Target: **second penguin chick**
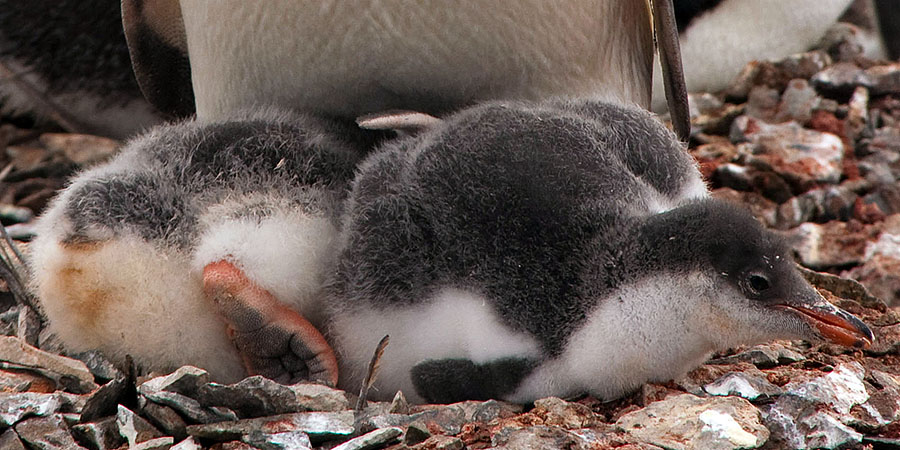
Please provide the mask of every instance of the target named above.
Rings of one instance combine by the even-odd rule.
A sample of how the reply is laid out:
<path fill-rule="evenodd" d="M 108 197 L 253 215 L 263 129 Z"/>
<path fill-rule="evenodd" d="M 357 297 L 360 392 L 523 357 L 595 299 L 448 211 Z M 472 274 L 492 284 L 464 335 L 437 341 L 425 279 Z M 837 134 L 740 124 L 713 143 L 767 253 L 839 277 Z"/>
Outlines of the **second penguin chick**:
<path fill-rule="evenodd" d="M 117 360 L 128 354 L 147 369 L 169 370 L 188 364 L 206 368 L 215 380 L 233 382 L 249 374 L 262 374 L 279 381 L 315 378 L 335 384 L 337 372 L 333 353 L 317 330 L 320 290 L 326 268 L 332 259 L 340 205 L 364 145 L 351 140 L 359 130 L 279 110 L 256 110 L 211 123 L 188 122 L 160 127 L 128 143 L 112 162 L 78 174 L 39 220 L 38 236 L 32 245 L 32 284 L 53 330 L 71 350 L 99 349 Z"/>
<path fill-rule="evenodd" d="M 604 399 L 616 398 L 646 382 L 671 380 L 703 362 L 713 351 L 780 338 L 825 339 L 851 345 L 865 345 L 873 339 L 870 330 L 856 318 L 826 302 L 796 271 L 787 248 L 743 210 L 710 198 L 694 162 L 673 136 L 646 111 L 595 102 L 493 103 L 463 111 L 428 133 L 393 145 L 363 162 L 346 207 L 340 258 L 328 303 L 335 308 L 330 329 L 346 386 L 355 386 L 365 373 L 373 347 L 385 333 L 391 336 L 375 386 L 383 397 L 401 389 L 414 401 L 442 402 L 494 398 L 525 402 L 547 396 L 568 396 L 588 391 Z"/>

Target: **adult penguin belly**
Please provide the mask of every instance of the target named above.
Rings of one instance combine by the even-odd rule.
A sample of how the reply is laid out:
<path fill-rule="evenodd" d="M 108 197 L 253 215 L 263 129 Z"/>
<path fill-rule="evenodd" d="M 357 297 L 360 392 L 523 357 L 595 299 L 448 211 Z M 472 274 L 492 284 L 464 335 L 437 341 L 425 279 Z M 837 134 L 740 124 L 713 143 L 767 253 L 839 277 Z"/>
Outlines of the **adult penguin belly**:
<path fill-rule="evenodd" d="M 123 4 L 125 26 L 138 78 L 150 101 L 165 110 L 190 111 L 193 101 L 180 87 L 190 78 L 199 118 L 212 119 L 245 106 L 270 103 L 325 115 L 353 118 L 364 114 L 393 109 L 409 109 L 438 115 L 485 99 L 538 99 L 558 96 L 581 97 L 649 107 L 653 44 L 649 0 L 608 1 L 566 0 L 562 2 L 461 0 L 455 2 L 276 0 L 249 2 L 238 0 L 126 0 Z"/>
<path fill-rule="evenodd" d="M 604 2 L 569 0 L 563 4 L 541 0 L 506 2 L 467 0 L 449 3 L 364 0 L 360 1 L 276 0 L 268 2 L 181 0 L 198 115 L 206 119 L 262 100 L 324 114 L 350 117 L 399 107 L 438 114 L 484 99 L 534 99 L 566 94 L 648 106 L 649 60 L 652 48 L 648 11 L 644 2 Z"/>

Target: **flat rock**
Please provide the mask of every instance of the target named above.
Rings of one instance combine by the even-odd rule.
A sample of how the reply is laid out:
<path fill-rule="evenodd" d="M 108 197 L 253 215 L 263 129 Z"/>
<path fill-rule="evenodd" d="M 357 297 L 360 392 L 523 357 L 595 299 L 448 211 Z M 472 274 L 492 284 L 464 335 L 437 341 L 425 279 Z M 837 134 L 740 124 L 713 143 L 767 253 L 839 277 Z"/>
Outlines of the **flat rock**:
<path fill-rule="evenodd" d="M 232 414 L 223 414 L 218 410 L 203 407 L 198 401 L 184 395 L 178 393 L 165 391 L 158 391 L 142 394 L 150 401 L 162 405 L 170 407 L 194 423 L 212 423 L 238 419 Z"/>
<path fill-rule="evenodd" d="M 92 391 L 97 388 L 92 374 L 83 362 L 37 349 L 18 338 L 9 336 L 0 336 L 0 361 L 31 369 L 37 369 L 42 373 L 51 372 L 59 375 L 62 383 L 72 388 L 75 393 L 84 393 Z"/>
<path fill-rule="evenodd" d="M 763 377 L 751 375 L 740 372 L 732 372 L 705 386 L 704 387 L 705 392 L 711 395 L 722 396 L 736 395 L 751 401 L 761 398 L 768 398 L 781 394 L 783 390 Z"/>
<path fill-rule="evenodd" d="M 170 448 L 170 450 L 201 450 L 202 448 L 199 442 L 195 437 L 189 437 L 181 441 Z"/>
<path fill-rule="evenodd" d="M 119 432 L 115 417 L 111 416 L 89 423 L 77 424 L 71 427 L 71 433 L 78 441 L 89 443 L 91 448 L 98 450 L 110 450 L 117 449 L 126 442 Z"/>
<path fill-rule="evenodd" d="M 534 402 L 535 408 L 530 412 L 544 419 L 545 425 L 560 426 L 567 429 L 577 429 L 590 427 L 600 422 L 601 418 L 592 412 L 590 408 L 582 404 L 567 402 L 558 398 L 552 397 L 537 400 Z"/>
<path fill-rule="evenodd" d="M 193 397 L 199 391 L 201 387 L 209 383 L 209 375 L 205 370 L 191 366 L 183 366 L 170 374 L 150 379 L 139 386 L 138 391 L 143 394 L 161 391 L 173 392 Z"/>
<path fill-rule="evenodd" d="M 9 450 L 26 450 L 23 444 L 14 430 L 10 428 L 0 435 L 0 449 Z"/>
<path fill-rule="evenodd" d="M 137 444 L 145 441 L 158 438 L 164 436 L 157 429 L 144 419 L 122 405 L 118 405 L 118 412 L 116 416 L 116 421 L 119 432 L 128 442 L 129 448 Z"/>
<path fill-rule="evenodd" d="M 47 417 L 38 417 L 27 419 L 19 423 L 15 426 L 15 430 L 21 440 L 28 444 L 30 447 L 45 450 L 81 450 L 85 448 L 77 444 L 69 432 L 66 422 L 61 414 L 54 414 Z"/>
<path fill-rule="evenodd" d="M 187 425 L 184 419 L 174 409 L 147 400 L 139 401 L 140 411 L 141 416 L 147 419 L 164 433 L 172 436 L 179 440 L 187 437 L 186 427 Z"/>
<path fill-rule="evenodd" d="M 833 221 L 825 224 L 805 223 L 791 230 L 781 233 L 797 254 L 802 265 L 815 269 L 824 269 L 856 265 L 862 262 L 865 258 L 865 250 L 870 240 L 877 234 L 877 230 L 870 226 L 855 225 L 844 222 Z"/>
<path fill-rule="evenodd" d="M 734 397 L 720 397 L 702 398 L 689 394 L 683 394 L 650 404 L 645 408 L 623 415 L 615 424 L 638 440 L 667 448 L 678 449 L 710 448 L 723 449 L 756 448 L 764 444 L 769 437 L 769 431 L 760 422 L 759 411 L 745 399 Z"/>
<path fill-rule="evenodd" d="M 772 342 L 774 343 L 762 344 L 751 347 L 734 355 L 715 359 L 708 362 L 711 364 L 732 364 L 742 362 L 747 362 L 752 364 L 759 368 L 763 369 L 805 360 L 804 356 L 796 351 L 778 342 Z"/>
<path fill-rule="evenodd" d="M 242 438 L 243 442 L 261 450 L 308 450 L 313 447 L 307 434 L 299 431 L 276 433 L 265 433 L 256 431 L 250 433 Z"/>
<path fill-rule="evenodd" d="M 370 450 L 382 447 L 398 439 L 403 433 L 403 429 L 396 427 L 389 427 L 376 430 L 350 440 L 333 448 L 332 450 Z"/>
<path fill-rule="evenodd" d="M 0 424 L 7 426 L 13 425 L 27 416 L 47 416 L 59 413 L 79 413 L 84 404 L 84 398 L 61 392 L 49 393 L 51 394 L 26 392 L 24 393 L 0 393 Z"/>
<path fill-rule="evenodd" d="M 71 354 L 69 356 L 80 361 L 84 362 L 96 379 L 105 382 L 115 379 L 121 372 L 98 350 L 92 350 L 88 351 Z"/>
<path fill-rule="evenodd" d="M 761 162 L 768 165 L 777 173 L 793 180 L 801 189 L 819 183 L 837 183 L 840 179 L 843 169 L 844 146 L 840 138 L 832 134 L 806 129 L 794 121 L 773 125 L 747 115 L 736 118 L 732 126 L 731 137 L 733 142 L 749 141 L 752 145 L 752 150 L 746 155 L 749 160 Z"/>
<path fill-rule="evenodd" d="M 126 382 L 123 375 L 118 378 L 105 384 L 89 395 L 81 412 L 81 421 L 86 422 L 90 422 L 102 417 L 116 414 L 117 410 L 117 406 L 126 390 Z"/>
<path fill-rule="evenodd" d="M 215 383 L 209 383 L 200 387 L 196 397 L 204 406 L 221 406 L 236 411 L 240 417 L 250 417 L 308 411 L 338 411 L 350 409 L 350 404 L 345 392 L 322 385 L 307 383 L 292 385 L 284 385 L 260 376 L 252 376 L 232 385 L 223 385 Z"/>
<path fill-rule="evenodd" d="M 161 437 L 159 438 L 151 439 L 137 444 L 132 446 L 130 446 L 130 450 L 169 450 L 174 443 L 174 437 Z"/>
<path fill-rule="evenodd" d="M 314 441 L 319 441 L 350 436 L 354 431 L 354 414 L 349 410 L 339 412 L 305 412 L 279 415 L 219 423 L 187 426 L 187 432 L 191 435 L 203 439 L 209 439 L 219 441 L 226 441 L 239 439 L 255 430 L 273 434 L 286 432 L 299 431 L 306 433 Z"/>

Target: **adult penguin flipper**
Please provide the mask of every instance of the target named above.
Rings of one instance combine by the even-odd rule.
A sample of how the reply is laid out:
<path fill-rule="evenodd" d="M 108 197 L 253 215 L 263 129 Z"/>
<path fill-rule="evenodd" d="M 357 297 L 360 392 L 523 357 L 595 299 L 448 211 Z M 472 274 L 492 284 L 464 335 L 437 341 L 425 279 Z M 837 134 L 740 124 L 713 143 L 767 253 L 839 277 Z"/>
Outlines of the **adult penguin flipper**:
<path fill-rule="evenodd" d="M 122 20 L 134 72 L 142 93 L 151 104 L 162 112 L 178 118 L 190 116 L 195 112 L 195 105 L 185 32 L 179 0 L 122 0 Z"/>
<path fill-rule="evenodd" d="M 672 0 L 651 0 L 653 17 L 659 57 L 662 70 L 664 88 L 674 130 L 679 139 L 683 142 L 687 142 L 690 136 L 690 119 L 687 93 L 682 64 L 678 30 L 676 25 Z"/>
<path fill-rule="evenodd" d="M 465 358 L 453 358 L 423 361 L 413 366 L 410 374 L 417 393 L 430 403 L 452 403 L 467 400 L 481 400 L 498 399 L 512 394 L 537 365 L 537 361 L 527 358 L 507 357 L 479 364 Z"/>

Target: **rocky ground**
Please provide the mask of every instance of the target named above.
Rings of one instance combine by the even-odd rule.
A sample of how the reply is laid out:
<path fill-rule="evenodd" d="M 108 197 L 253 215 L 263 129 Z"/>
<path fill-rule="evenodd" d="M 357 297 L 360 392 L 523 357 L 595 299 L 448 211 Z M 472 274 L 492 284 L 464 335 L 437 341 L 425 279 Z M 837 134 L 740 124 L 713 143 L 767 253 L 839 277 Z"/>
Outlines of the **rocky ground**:
<path fill-rule="evenodd" d="M 0 449 L 168 449 L 342 449 L 507 449 L 803 448 L 900 449 L 900 183 L 900 65 L 864 59 L 851 31 L 838 29 L 816 50 L 777 61 L 751 64 L 726 92 L 693 96 L 694 131 L 690 148 L 716 195 L 746 204 L 761 221 L 788 237 L 802 266 L 862 283 L 810 271 L 809 278 L 833 301 L 867 321 L 876 333 L 876 344 L 865 350 L 792 342 L 780 342 L 722 353 L 684 378 L 664 385 L 647 385 L 631 396 L 607 404 L 590 397 L 567 399 L 548 398 L 523 406 L 493 401 L 411 407 L 399 392 L 392 403 L 371 403 L 356 409 L 357 396 L 320 385 L 283 386 L 256 376 L 232 385 L 212 384 L 203 370 L 186 367 L 166 376 L 143 375 L 126 362 L 112 364 L 97 353 L 68 354 L 45 332 L 37 309 L 13 298 L 22 291 L 21 279 L 6 273 L 6 290 L 0 294 L 0 377 Z M 115 153 L 117 142 L 95 137 L 51 132 L 5 123 L 0 126 L 0 218 L 14 238 L 27 242 L 31 222 L 72 171 Z M 7 245 L 0 253 L 9 267 L 19 259 Z"/>

